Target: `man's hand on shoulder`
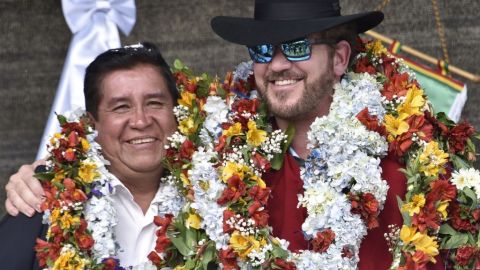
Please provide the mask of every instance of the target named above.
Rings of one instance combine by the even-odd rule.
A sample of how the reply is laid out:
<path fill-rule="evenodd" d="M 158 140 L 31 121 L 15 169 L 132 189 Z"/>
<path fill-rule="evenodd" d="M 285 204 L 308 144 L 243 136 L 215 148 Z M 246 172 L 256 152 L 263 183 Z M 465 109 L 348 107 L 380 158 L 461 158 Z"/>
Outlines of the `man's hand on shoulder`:
<path fill-rule="evenodd" d="M 15 216 L 21 212 L 30 217 L 37 211 L 40 212 L 40 205 L 42 202 L 44 196 L 44 192 L 39 180 L 34 177 L 35 169 L 37 166 L 45 164 L 45 160 L 38 160 L 32 164 L 26 165 L 22 165 L 17 172 L 11 176 L 5 188 L 7 194 L 7 198 L 5 205 L 6 210 L 10 215 Z"/>

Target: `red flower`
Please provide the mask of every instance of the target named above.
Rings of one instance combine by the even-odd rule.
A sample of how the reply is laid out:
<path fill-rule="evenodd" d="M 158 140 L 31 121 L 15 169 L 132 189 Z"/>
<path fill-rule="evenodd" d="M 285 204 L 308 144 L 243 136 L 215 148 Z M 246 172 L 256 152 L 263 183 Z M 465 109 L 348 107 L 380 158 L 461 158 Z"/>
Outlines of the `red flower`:
<path fill-rule="evenodd" d="M 74 147 L 79 143 L 79 139 L 77 133 L 74 131 L 72 131 L 68 136 L 68 146 L 70 147 Z"/>
<path fill-rule="evenodd" d="M 280 258 L 276 258 L 274 262 L 275 266 L 276 266 L 280 269 L 287 270 L 296 270 L 296 267 L 294 263 L 292 262 L 288 262 Z M 276 267 L 275 269 L 277 269 Z"/>
<path fill-rule="evenodd" d="M 76 232 L 75 233 L 75 238 L 78 244 L 78 245 L 81 249 L 88 250 L 93 246 L 94 242 L 93 238 L 89 235 Z"/>
<path fill-rule="evenodd" d="M 256 151 L 252 157 L 253 162 L 256 167 L 260 169 L 264 169 L 265 171 L 269 171 L 271 167 L 271 165 L 269 161 L 263 157 L 260 153 L 257 152 Z"/>
<path fill-rule="evenodd" d="M 250 189 L 248 193 L 250 197 L 254 200 L 258 201 L 262 203 L 262 205 L 266 205 L 268 200 L 271 189 L 267 187 L 268 188 L 261 188 L 260 186 L 256 185 Z"/>
<path fill-rule="evenodd" d="M 401 97 L 405 96 L 408 91 L 409 79 L 409 75 L 406 73 L 395 73 L 391 78 L 391 79 L 384 84 L 384 87 L 382 93 L 388 100 L 392 100 L 394 95 L 395 96 L 397 97 Z"/>
<path fill-rule="evenodd" d="M 217 152 L 221 152 L 225 146 L 226 144 L 226 138 L 228 138 L 224 135 L 221 135 L 219 138 L 219 140 L 217 144 L 214 149 Z"/>
<path fill-rule="evenodd" d="M 378 202 L 373 194 L 369 193 L 366 193 L 358 195 L 354 195 L 350 192 L 349 197 L 351 204 L 351 211 L 352 213 L 360 215 L 361 217 L 367 224 L 368 229 L 372 229 L 379 226 L 377 218 L 379 212 L 379 208 Z"/>
<path fill-rule="evenodd" d="M 355 67 L 355 71 L 358 73 L 365 73 L 374 74 L 376 73 L 376 69 L 375 68 L 367 57 L 361 57 L 356 63 Z"/>
<path fill-rule="evenodd" d="M 477 252 L 476 248 L 472 246 L 464 246 L 458 248 L 455 256 L 455 260 L 458 265 L 463 266 L 467 266 L 474 257 Z"/>
<path fill-rule="evenodd" d="M 182 144 L 180 148 L 180 158 L 190 160 L 192 156 L 196 149 L 195 150 L 195 146 L 193 142 L 187 139 L 182 143 Z"/>
<path fill-rule="evenodd" d="M 431 190 L 427 195 L 426 200 L 433 203 L 437 201 L 444 200 L 452 200 L 456 198 L 457 191 L 456 187 L 447 180 L 435 180 L 437 181 L 432 181 L 430 184 Z"/>
<path fill-rule="evenodd" d="M 259 103 L 258 99 L 239 99 L 239 100 L 235 102 L 232 106 L 233 111 L 235 111 L 241 114 L 246 112 L 247 113 L 255 114 L 259 105 Z"/>
<path fill-rule="evenodd" d="M 453 152 L 463 152 L 468 138 L 474 134 L 475 133 L 475 129 L 470 124 L 463 122 L 456 126 L 451 129 L 449 134 L 448 137 L 448 141 L 450 149 Z"/>
<path fill-rule="evenodd" d="M 173 74 L 176 80 L 176 84 L 179 85 L 184 85 L 188 82 L 188 78 L 185 73 L 178 71 Z"/>
<path fill-rule="evenodd" d="M 223 264 L 223 269 L 228 270 L 238 270 L 239 268 L 238 264 L 237 263 L 237 257 L 232 248 L 233 247 L 229 247 L 226 249 L 221 249 L 218 255 L 219 255 L 220 262 Z"/>
<path fill-rule="evenodd" d="M 434 230 L 438 229 L 440 225 L 440 216 L 438 212 L 436 210 L 434 203 L 429 203 L 422 208 L 418 214 L 414 214 L 412 221 L 412 224 L 418 227 L 419 231 L 423 233 L 427 228 L 430 228 Z"/>
<path fill-rule="evenodd" d="M 65 160 L 69 161 L 71 162 L 76 160 L 76 158 L 75 151 L 71 148 L 69 148 L 65 151 L 64 156 Z"/>
<path fill-rule="evenodd" d="M 39 266 L 42 267 L 47 267 L 46 263 L 49 259 L 53 261 L 57 259 L 59 255 L 61 247 L 59 244 L 50 243 L 38 238 L 36 240 L 35 250 L 36 252 L 36 256 L 39 262 Z"/>
<path fill-rule="evenodd" d="M 119 262 L 119 260 L 114 258 L 107 258 L 102 260 L 103 266 L 102 270 L 117 270 L 120 265 Z"/>
<path fill-rule="evenodd" d="M 431 141 L 433 137 L 433 126 L 424 115 L 420 116 L 413 115 L 406 120 L 410 127 L 408 131 L 404 133 L 397 137 L 394 141 L 389 144 L 389 152 L 393 154 L 398 157 L 402 157 L 405 153 L 410 147 L 413 143 L 412 138 L 413 134 L 415 134 L 421 139 L 427 142 Z"/>
<path fill-rule="evenodd" d="M 234 227 L 232 227 L 226 222 L 232 218 L 235 219 L 235 214 L 233 211 L 226 209 L 223 213 L 223 232 L 226 233 L 230 233 L 234 231 L 235 230 Z"/>
<path fill-rule="evenodd" d="M 335 237 L 335 233 L 330 229 L 326 229 L 326 230 L 317 233 L 316 237 L 311 241 L 313 250 L 320 253 L 325 252 L 333 241 Z"/>
<path fill-rule="evenodd" d="M 395 63 L 396 58 L 385 56 L 383 57 L 382 58 L 382 68 L 383 66 L 385 76 L 390 80 L 396 73 L 397 75 L 398 64 Z"/>
<path fill-rule="evenodd" d="M 256 226 L 262 228 L 267 226 L 268 224 L 269 215 L 267 211 L 263 210 L 261 211 L 255 211 L 257 212 L 253 213 L 252 218 L 254 219 L 255 223 Z"/>
<path fill-rule="evenodd" d="M 227 182 L 227 186 L 228 186 L 223 192 L 221 196 L 216 202 L 222 205 L 229 201 L 234 202 L 236 202 L 240 197 L 246 193 L 246 186 L 244 182 L 240 179 L 238 175 L 235 174 L 229 178 Z"/>
<path fill-rule="evenodd" d="M 159 265 L 162 261 L 162 260 L 158 254 L 154 251 L 152 251 L 148 254 L 147 258 L 155 265 Z"/>
<path fill-rule="evenodd" d="M 157 235 L 157 238 L 155 247 L 155 251 L 159 253 L 161 253 L 165 251 L 171 244 L 171 240 L 165 235 L 167 234 L 163 234 L 161 235 Z"/>
<path fill-rule="evenodd" d="M 405 265 L 403 269 L 408 270 L 427 270 L 426 266 L 429 261 L 430 261 L 430 257 L 426 254 L 424 252 L 420 251 L 417 250 L 413 255 L 408 252 L 404 253 L 406 260 L 406 261 Z"/>
<path fill-rule="evenodd" d="M 386 129 L 384 125 L 379 125 L 378 119 L 377 116 L 373 116 L 369 114 L 368 108 L 366 108 L 359 112 L 356 117 L 363 124 L 364 124 L 367 129 L 371 131 L 377 132 L 381 135 L 384 136 L 388 133 L 386 133 Z"/>
<path fill-rule="evenodd" d="M 451 217 L 449 221 L 450 224 L 454 229 L 462 231 L 468 231 L 473 233 L 477 231 L 477 228 L 474 223 L 473 225 L 470 219 L 477 221 L 474 215 L 478 216 L 478 212 L 477 214 L 473 213 L 472 212 L 470 216 L 470 211 L 467 209 L 463 209 L 463 207 L 458 204 L 458 203 L 454 201 L 450 203 L 450 209 Z"/>
<path fill-rule="evenodd" d="M 159 216 L 155 216 L 154 219 L 154 224 L 159 227 L 159 230 L 157 231 L 157 235 L 160 234 L 165 234 L 168 228 L 168 226 L 172 223 L 173 219 L 173 215 L 171 214 L 166 214 L 163 218 Z"/>

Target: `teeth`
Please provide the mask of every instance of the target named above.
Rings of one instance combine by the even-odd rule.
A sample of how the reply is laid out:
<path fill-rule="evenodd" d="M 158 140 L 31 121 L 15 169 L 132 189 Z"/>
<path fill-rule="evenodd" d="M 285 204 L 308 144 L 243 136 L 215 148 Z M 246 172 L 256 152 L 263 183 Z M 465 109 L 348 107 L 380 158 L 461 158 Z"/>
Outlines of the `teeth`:
<path fill-rule="evenodd" d="M 143 139 L 138 139 L 130 140 L 129 143 L 132 144 L 136 144 L 149 143 L 155 141 L 155 139 L 153 138 L 141 138 Z"/>
<path fill-rule="evenodd" d="M 281 86 L 295 83 L 298 81 L 296 80 L 277 80 L 276 82 L 275 80 L 275 85 Z"/>

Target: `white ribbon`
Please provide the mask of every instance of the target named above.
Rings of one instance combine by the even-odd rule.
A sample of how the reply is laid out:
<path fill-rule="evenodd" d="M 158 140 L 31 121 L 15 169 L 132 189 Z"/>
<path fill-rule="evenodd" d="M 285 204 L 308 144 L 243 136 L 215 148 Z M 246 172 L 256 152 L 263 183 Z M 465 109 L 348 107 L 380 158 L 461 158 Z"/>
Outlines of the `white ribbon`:
<path fill-rule="evenodd" d="M 83 89 L 84 72 L 88 64 L 94 60 L 97 55 L 109 49 L 120 47 L 119 28 L 126 36 L 131 32 L 136 20 L 135 0 L 62 0 L 62 8 L 67 23 L 73 34 L 65 62 L 57 91 L 37 155 L 37 159 L 45 157 L 47 153 L 46 148 L 47 141 L 50 136 L 58 130 L 58 124 L 56 118 L 55 113 L 61 114 L 79 108 L 85 108 Z"/>

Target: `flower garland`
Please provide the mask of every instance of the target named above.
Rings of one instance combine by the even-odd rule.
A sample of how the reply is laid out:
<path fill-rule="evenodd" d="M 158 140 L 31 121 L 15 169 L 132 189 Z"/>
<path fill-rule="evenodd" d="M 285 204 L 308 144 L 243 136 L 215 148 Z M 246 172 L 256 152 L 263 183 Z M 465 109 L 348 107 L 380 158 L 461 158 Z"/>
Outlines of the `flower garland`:
<path fill-rule="evenodd" d="M 480 246 L 478 245 L 480 220 L 479 200 L 480 194 L 480 172 L 472 167 L 475 157 L 475 148 L 472 142 L 475 131 L 473 127 L 465 122 L 456 124 L 447 118 L 444 113 L 434 114 L 423 91 L 416 80 L 415 76 L 401 60 L 389 54 L 379 41 L 366 44 L 357 58 L 354 70 L 358 72 L 365 72 L 375 77 L 377 81 L 384 82 L 381 92 L 385 99 L 386 114 L 381 126 L 386 128 L 390 153 L 406 163 L 404 173 L 407 178 L 407 193 L 404 201 L 399 201 L 399 207 L 402 212 L 404 223 L 401 229 L 391 225 L 392 230 L 387 237 L 394 260 L 390 269 L 426 269 L 427 264 L 436 262 L 435 256 L 443 249 L 445 268 L 468 269 L 480 267 Z M 478 133 L 475 138 L 479 138 Z"/>
<path fill-rule="evenodd" d="M 387 53 L 379 42 L 360 43 L 359 53 L 351 70 L 335 88 L 335 94 L 329 115 L 315 120 L 308 135 L 310 154 L 301 173 L 305 191 L 299 198 L 300 205 L 306 207 L 309 215 L 301 228 L 313 245 L 313 250 L 294 254 L 287 251 L 287 242 L 273 237 L 267 223 L 268 214 L 265 210 L 270 190 L 261 179 L 261 173 L 272 165 L 279 166 L 278 156 L 288 143 L 282 133 L 273 133 L 254 89 L 251 67 L 244 63 L 237 68 L 234 79 L 230 73 L 223 84 L 205 75 L 196 78 L 180 61 L 175 63 L 177 80 L 182 97 L 175 112 L 179 123 L 179 132 L 172 137 L 166 164 L 178 186 L 189 200 L 183 212 L 175 218 L 169 218 L 159 230 L 166 240 L 157 244 L 156 251 L 164 257 L 154 256 L 157 267 L 175 266 L 179 269 L 207 269 L 216 263 L 225 269 L 307 269 L 322 265 L 329 269 L 357 269 L 359 246 L 368 229 L 378 226 L 377 216 L 383 207 L 388 186 L 380 176 L 379 160 L 387 151 L 406 163 L 405 173 L 408 179 L 408 193 L 399 205 L 404 217 L 404 225 L 401 230 L 392 226 L 392 232 L 387 236 L 394 258 L 391 269 L 424 269 L 428 262 L 433 262 L 439 248 L 449 250 L 451 263 L 466 268 L 479 263 L 480 252 L 475 241 L 478 237 L 479 211 L 467 211 L 478 207 L 476 192 L 480 189 L 480 173 L 470 166 L 474 158 L 474 149 L 471 138 L 475 131 L 466 123 L 456 125 L 440 113 L 435 119 L 424 94 L 413 74 L 401 60 Z M 273 141 L 267 138 L 266 134 L 272 134 Z M 270 153 L 264 149 L 277 149 Z"/>
<path fill-rule="evenodd" d="M 56 115 L 62 129 L 50 139 L 48 149 L 50 156 L 47 161 L 47 171 L 34 175 L 42 181 L 46 198 L 41 207 L 44 212 L 43 222 L 48 225 L 46 240 L 38 239 L 35 249 L 40 266 L 52 269 L 124 269 L 116 257 L 119 246 L 115 240 L 114 229 L 117 223 L 116 211 L 113 205 L 112 196 L 115 192 L 110 183 L 114 177 L 108 171 L 105 166 L 110 163 L 102 157 L 100 145 L 94 141 L 96 133 L 91 127 L 89 120 L 84 111 L 78 110 L 71 113 L 67 117 Z M 165 197 L 160 199 L 161 208 L 170 213 L 177 213 L 182 206 L 177 199 L 173 199 L 175 189 L 167 183 L 163 183 L 161 187 L 164 191 Z M 156 269 L 146 257 L 145 263 L 127 269 Z"/>

